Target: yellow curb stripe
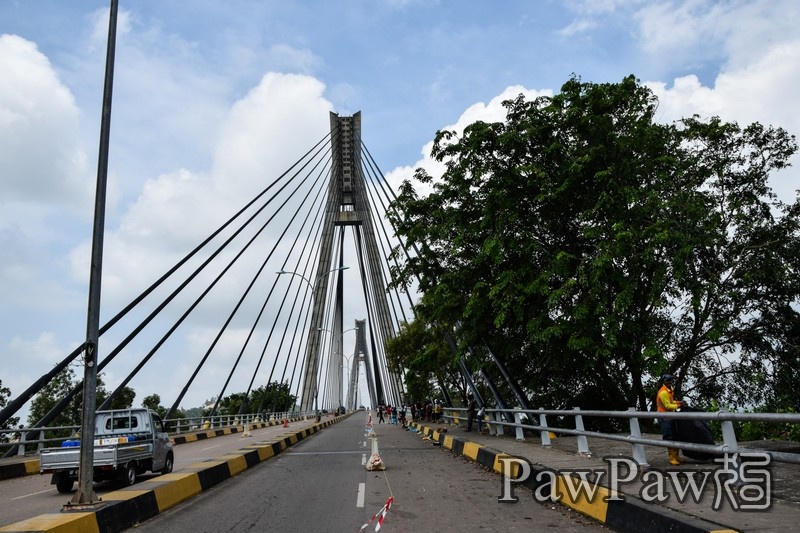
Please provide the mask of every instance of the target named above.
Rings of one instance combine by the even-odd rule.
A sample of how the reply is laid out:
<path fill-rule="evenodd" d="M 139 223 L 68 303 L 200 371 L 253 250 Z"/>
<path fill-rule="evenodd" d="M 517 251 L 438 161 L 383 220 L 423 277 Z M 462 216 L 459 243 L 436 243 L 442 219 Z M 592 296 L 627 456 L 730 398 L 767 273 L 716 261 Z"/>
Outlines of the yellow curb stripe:
<path fill-rule="evenodd" d="M 77 513 L 54 514 L 45 514 L 6 526 L 0 527 L 0 531 L 19 532 L 41 532 L 45 531 L 49 533 L 99 533 L 99 527 L 94 513 L 88 512 L 75 512 Z"/>
<path fill-rule="evenodd" d="M 260 461 L 264 461 L 274 456 L 275 454 L 271 444 L 265 445 L 257 444 L 259 445 L 253 445 L 248 448 L 255 449 L 258 453 Z"/>
<path fill-rule="evenodd" d="M 444 447 L 448 449 L 452 450 L 453 448 L 454 437 L 450 436 L 445 436 L 443 444 Z"/>
<path fill-rule="evenodd" d="M 557 494 L 561 496 L 561 503 L 597 520 L 606 523 L 608 508 L 607 498 L 610 496 L 610 492 L 607 488 L 600 486 L 595 486 L 589 482 L 573 477 L 572 476 L 568 482 L 563 475 L 559 475 L 556 479 L 557 483 Z M 588 497 L 594 491 L 593 497 Z"/>
<path fill-rule="evenodd" d="M 493 466 L 493 470 L 498 473 L 505 475 L 505 467 L 510 466 L 511 471 L 509 477 L 512 479 L 518 479 L 520 475 L 520 465 L 517 458 L 509 454 L 498 453 L 495 457 Z M 514 461 L 501 461 L 505 458 L 514 458 Z"/>
<path fill-rule="evenodd" d="M 197 473 L 179 473 L 177 474 L 170 474 L 163 476 L 169 482 L 154 489 L 157 505 L 160 513 L 181 503 L 202 492 L 202 488 Z"/>
<path fill-rule="evenodd" d="M 238 454 L 228 454 L 217 457 L 218 459 L 226 461 L 230 472 L 231 476 L 234 476 L 243 471 L 247 469 L 247 463 L 244 455 Z"/>
<path fill-rule="evenodd" d="M 24 461 L 26 475 L 38 474 L 40 469 L 40 462 L 39 458 L 34 460 Z"/>
<path fill-rule="evenodd" d="M 478 452 L 483 446 L 473 442 L 465 442 L 464 449 L 462 454 L 476 461 L 477 459 Z"/>

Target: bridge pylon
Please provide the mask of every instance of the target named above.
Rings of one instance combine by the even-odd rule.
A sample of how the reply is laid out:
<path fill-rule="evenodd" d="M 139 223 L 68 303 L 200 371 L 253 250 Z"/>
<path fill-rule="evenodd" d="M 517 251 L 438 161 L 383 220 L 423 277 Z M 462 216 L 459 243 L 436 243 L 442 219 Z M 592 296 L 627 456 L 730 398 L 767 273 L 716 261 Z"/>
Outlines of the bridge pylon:
<path fill-rule="evenodd" d="M 333 336 L 338 338 L 339 345 L 328 359 L 326 387 L 331 387 L 333 391 L 341 391 L 343 356 L 341 333 L 343 329 L 343 273 L 334 269 L 343 267 L 341 247 L 338 256 L 334 253 L 336 241 L 343 244 L 345 231 L 353 231 L 358 264 L 367 310 L 367 318 L 357 332 L 357 348 L 361 344 L 361 352 L 357 351 L 353 359 L 362 357 L 366 367 L 370 398 L 373 406 L 380 404 L 397 404 L 401 401 L 400 381 L 387 365 L 383 349 L 378 350 L 376 343 L 383 345 L 396 334 L 390 313 L 386 292 L 387 280 L 382 265 L 384 261 L 377 241 L 361 158 L 361 112 L 346 117 L 330 112 L 332 160 L 316 274 L 317 283 L 313 288 L 313 304 L 305 356 L 301 409 L 307 411 L 317 408 L 338 407 L 342 395 L 327 394 L 323 405 L 319 405 L 320 391 L 321 334 L 328 301 L 329 273 L 334 272 L 336 276 L 333 307 Z M 370 333 L 371 350 L 367 349 L 367 327 Z M 353 360 L 353 369 L 359 366 Z"/>

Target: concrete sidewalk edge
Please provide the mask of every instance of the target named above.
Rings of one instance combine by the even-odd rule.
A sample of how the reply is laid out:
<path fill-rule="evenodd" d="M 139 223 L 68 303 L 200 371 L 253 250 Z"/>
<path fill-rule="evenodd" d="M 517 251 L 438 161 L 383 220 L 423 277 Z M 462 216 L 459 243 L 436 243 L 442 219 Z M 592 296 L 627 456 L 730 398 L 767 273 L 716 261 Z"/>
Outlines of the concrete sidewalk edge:
<path fill-rule="evenodd" d="M 258 464 L 271 458 L 313 434 L 349 416 L 345 415 L 317 423 L 306 429 L 287 433 L 275 440 L 253 443 L 229 454 L 191 465 L 169 474 L 162 475 L 105 495 L 102 501 L 95 509 L 85 512 L 65 512 L 45 514 L 1 527 L 0 532 L 103 533 L 114 533 L 122 531 L 155 516 L 228 479 Z"/>
<path fill-rule="evenodd" d="M 606 490 L 590 500 L 586 497 L 587 491 L 580 491 L 576 500 L 562 499 L 560 503 L 621 532 L 676 533 L 736 533 L 736 530 L 666 508 L 646 503 L 629 495 L 621 495 L 625 499 L 605 501 L 603 497 L 610 494 L 607 488 L 601 487 Z M 443 447 L 486 467 L 499 474 L 503 473 L 502 457 L 513 457 L 513 455 L 467 440 L 440 431 L 428 426 L 414 422 L 409 425 L 417 431 Z M 531 465 L 532 473 L 522 485 L 534 491 L 546 483 L 537 481 L 537 474 L 549 469 L 536 465 Z M 563 479 L 559 479 L 558 483 L 563 485 Z"/>

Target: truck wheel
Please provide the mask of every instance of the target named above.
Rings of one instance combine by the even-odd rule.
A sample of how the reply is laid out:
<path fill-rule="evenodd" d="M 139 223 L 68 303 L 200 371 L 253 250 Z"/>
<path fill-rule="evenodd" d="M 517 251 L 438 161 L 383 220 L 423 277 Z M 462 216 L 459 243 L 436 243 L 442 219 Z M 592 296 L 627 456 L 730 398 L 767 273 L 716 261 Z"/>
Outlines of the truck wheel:
<path fill-rule="evenodd" d="M 72 492 L 74 481 L 70 478 L 65 476 L 58 479 L 56 485 L 57 491 L 63 494 Z"/>
<path fill-rule="evenodd" d="M 135 462 L 131 462 L 125 466 L 123 482 L 125 486 L 130 486 L 134 484 L 136 480 L 137 473 L 136 464 Z"/>
<path fill-rule="evenodd" d="M 174 458 L 172 452 L 168 453 L 163 467 L 160 474 L 170 474 L 173 470 L 174 462 Z"/>

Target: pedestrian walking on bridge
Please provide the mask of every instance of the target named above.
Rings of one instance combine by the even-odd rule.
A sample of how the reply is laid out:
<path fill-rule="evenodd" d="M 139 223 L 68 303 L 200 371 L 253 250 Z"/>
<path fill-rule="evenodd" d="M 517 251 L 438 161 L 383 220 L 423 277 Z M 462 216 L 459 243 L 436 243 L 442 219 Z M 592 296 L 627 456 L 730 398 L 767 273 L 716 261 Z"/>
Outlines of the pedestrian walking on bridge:
<path fill-rule="evenodd" d="M 473 423 L 476 413 L 476 402 L 472 393 L 471 392 L 468 396 L 467 415 L 468 413 L 467 426 L 465 431 L 470 432 L 472 431 L 472 427 Z"/>

